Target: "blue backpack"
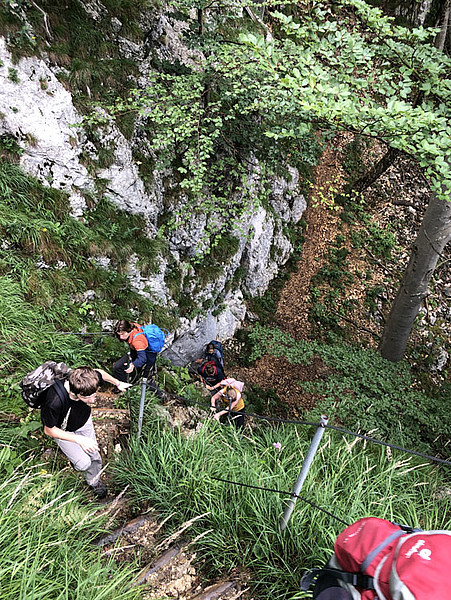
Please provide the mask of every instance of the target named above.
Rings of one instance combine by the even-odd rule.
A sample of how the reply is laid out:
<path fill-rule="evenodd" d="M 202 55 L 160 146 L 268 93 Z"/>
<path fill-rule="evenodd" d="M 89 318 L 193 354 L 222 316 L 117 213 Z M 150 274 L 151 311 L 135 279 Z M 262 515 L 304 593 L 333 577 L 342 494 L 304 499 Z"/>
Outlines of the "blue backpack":
<path fill-rule="evenodd" d="M 148 350 L 157 353 L 161 351 L 164 345 L 165 341 L 165 333 L 157 325 L 153 324 L 143 326 L 143 332 L 148 342 Z"/>
<path fill-rule="evenodd" d="M 204 360 L 211 360 L 212 357 L 223 367 L 223 347 L 221 343 L 217 340 L 212 340 L 205 346 L 204 355 L 203 353 Z M 208 346 L 211 345 L 214 347 L 214 354 L 212 355 L 208 353 Z"/>

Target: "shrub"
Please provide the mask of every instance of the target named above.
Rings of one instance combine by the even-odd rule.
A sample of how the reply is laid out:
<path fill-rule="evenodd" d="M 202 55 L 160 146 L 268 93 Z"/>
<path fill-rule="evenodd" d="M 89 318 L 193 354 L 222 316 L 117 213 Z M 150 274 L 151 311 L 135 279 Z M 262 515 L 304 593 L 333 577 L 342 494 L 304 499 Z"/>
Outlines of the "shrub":
<path fill-rule="evenodd" d="M 317 419 L 323 413 L 328 414 L 333 421 L 355 431 L 377 431 L 377 436 L 399 445 L 409 446 L 420 451 L 438 452 L 441 456 L 450 456 L 446 443 L 451 435 L 451 416 L 438 392 L 435 396 L 423 393 L 406 362 L 392 363 L 384 359 L 372 349 L 365 349 L 338 341 L 328 344 L 310 341 L 296 341 L 279 330 L 256 325 L 249 335 L 254 345 L 252 358 L 256 359 L 266 353 L 276 356 L 285 356 L 293 364 L 308 364 L 316 354 L 332 369 L 328 379 L 304 384 L 305 391 L 317 394 L 317 406 L 308 417 Z"/>

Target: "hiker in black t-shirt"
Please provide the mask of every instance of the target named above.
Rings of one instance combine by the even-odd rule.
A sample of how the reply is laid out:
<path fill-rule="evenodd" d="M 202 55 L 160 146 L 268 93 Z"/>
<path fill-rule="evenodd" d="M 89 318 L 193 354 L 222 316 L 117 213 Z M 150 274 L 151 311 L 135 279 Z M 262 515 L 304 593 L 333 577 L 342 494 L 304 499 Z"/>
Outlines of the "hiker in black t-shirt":
<path fill-rule="evenodd" d="M 89 367 L 80 367 L 71 371 L 65 381 L 57 380 L 45 393 L 45 397 L 41 406 L 41 419 L 44 426 L 44 433 L 53 438 L 61 450 L 69 459 L 75 469 L 85 473 L 87 483 L 99 498 L 106 496 L 106 486 L 100 482 L 100 472 L 102 468 L 102 463 L 91 417 L 91 407 L 95 401 L 97 390 L 105 380 L 123 391 L 130 385 L 119 381 L 101 369 L 93 369 Z"/>

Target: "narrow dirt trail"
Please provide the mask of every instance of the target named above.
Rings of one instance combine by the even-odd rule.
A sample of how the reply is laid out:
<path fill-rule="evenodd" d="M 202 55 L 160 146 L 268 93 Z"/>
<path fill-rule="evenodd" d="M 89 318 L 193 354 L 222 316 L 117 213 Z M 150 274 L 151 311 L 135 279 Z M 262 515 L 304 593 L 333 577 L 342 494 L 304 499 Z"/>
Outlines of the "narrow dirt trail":
<path fill-rule="evenodd" d="M 333 208 L 333 193 L 344 183 L 344 173 L 340 163 L 340 154 L 333 148 L 327 148 L 323 154 L 320 163 L 315 171 L 315 183 L 310 194 L 309 205 L 304 214 L 307 225 L 301 256 L 296 269 L 291 275 L 283 289 L 278 304 L 276 314 L 276 322 L 279 327 L 296 339 L 306 339 L 310 331 L 310 325 L 308 316 L 311 299 L 309 289 L 312 278 L 320 268 L 327 250 L 337 233 L 339 218 L 339 211 Z"/>
<path fill-rule="evenodd" d="M 345 174 L 341 165 L 342 158 L 340 148 L 349 141 L 348 136 L 342 136 L 334 141 L 334 147 L 330 146 L 325 150 L 315 171 L 315 183 L 311 190 L 308 207 L 304 214 L 307 225 L 302 252 L 295 271 L 291 274 L 281 293 L 274 320 L 279 328 L 297 340 L 308 338 L 310 333 L 309 310 L 311 302 L 310 287 L 311 280 L 321 267 L 328 248 L 339 232 L 340 211 L 333 208 L 333 195 L 341 189 L 345 181 Z M 324 366 L 317 360 L 307 367 L 292 365 L 284 358 L 275 358 L 265 354 L 253 367 L 239 369 L 234 375 L 238 376 L 248 383 L 265 390 L 272 389 L 290 408 L 296 414 L 298 408 L 311 409 L 315 401 L 310 394 L 306 394 L 296 382 L 312 380 L 325 375 Z"/>

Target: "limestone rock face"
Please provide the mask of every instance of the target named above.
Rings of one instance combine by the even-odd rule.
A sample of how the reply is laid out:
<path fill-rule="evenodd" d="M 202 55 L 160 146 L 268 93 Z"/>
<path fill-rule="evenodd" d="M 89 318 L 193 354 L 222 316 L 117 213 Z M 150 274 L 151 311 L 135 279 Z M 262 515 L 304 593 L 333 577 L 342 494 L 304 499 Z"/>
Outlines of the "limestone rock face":
<path fill-rule="evenodd" d="M 182 325 L 181 329 L 176 332 L 177 337 L 167 350 L 162 352 L 163 357 L 168 358 L 175 366 L 184 366 L 200 357 L 205 346 L 210 340 L 217 338 L 217 325 L 215 317 L 209 312 L 204 318 L 195 318 L 189 321 L 185 321 Z"/>
<path fill-rule="evenodd" d="M 152 233 L 156 234 L 156 221 L 158 214 L 158 203 L 153 190 L 151 194 L 147 193 L 143 182 L 139 175 L 138 167 L 132 157 L 132 146 L 114 125 L 110 124 L 108 128 L 104 128 L 102 134 L 102 145 L 113 149 L 114 153 L 113 163 L 107 168 L 99 170 L 97 176 L 107 181 L 105 190 L 108 197 L 122 209 L 132 213 L 145 214 L 148 225 L 152 225 Z"/>
<path fill-rule="evenodd" d="M 71 95 L 57 78 L 65 69 L 53 66 L 45 58 L 30 57 L 14 62 L 4 40 L 0 36 L 0 114 L 0 135 L 11 135 L 22 148 L 21 167 L 44 184 L 68 192 L 73 217 L 82 218 L 86 208 L 86 194 L 95 197 L 97 183 L 101 181 L 105 196 L 124 211 L 142 215 L 144 229 L 151 240 L 157 235 L 159 217 L 173 208 L 178 226 L 165 233 L 165 251 L 155 258 L 159 271 L 147 276 L 139 271 L 139 256 L 130 256 L 126 268 L 132 286 L 157 304 L 172 310 L 177 306 L 173 288 L 178 286 L 180 294 L 202 309 L 194 319 L 181 318 L 171 349 L 167 351 L 178 364 L 197 358 L 204 344 L 215 338 L 224 340 L 233 335 L 244 319 L 246 310 L 243 294 L 261 295 L 293 251 L 292 243 L 285 233 L 299 221 L 306 206 L 304 198 L 299 192 L 299 175 L 296 169 L 288 166 L 289 178 L 274 177 L 265 205 L 251 205 L 240 221 L 231 223 L 231 232 L 236 244 L 236 252 L 217 258 L 218 264 L 214 274 L 209 276 L 205 268 L 193 265 L 192 259 L 209 253 L 212 241 L 206 231 L 208 224 L 206 215 L 192 213 L 188 199 L 178 192 L 171 173 L 148 169 L 152 174 L 143 181 L 139 162 L 133 158 L 136 151 L 152 160 L 145 134 L 138 120 L 130 139 L 125 138 L 112 121 L 96 130 L 99 138 L 95 146 L 81 125 L 82 118 L 75 108 Z M 145 85 L 147 75 L 152 69 L 149 48 L 161 59 L 189 64 L 195 60 L 195 54 L 184 46 L 180 36 L 182 25 L 166 15 L 160 15 L 147 25 L 149 32 L 142 44 L 119 37 L 123 23 L 115 17 L 111 25 L 118 47 L 124 58 L 133 59 L 138 65 L 137 85 Z M 261 187 L 260 166 L 252 155 L 249 159 L 248 195 L 256 198 Z M 84 10 L 94 22 L 99 22 L 108 12 L 99 0 L 84 3 Z M 108 166 L 99 167 L 99 145 L 111 152 Z M 95 261 L 106 269 L 112 268 L 108 257 L 96 257 Z M 242 202 L 242 197 L 238 196 L 232 202 Z"/>
<path fill-rule="evenodd" d="M 81 164 L 79 158 L 84 137 L 84 131 L 71 127 L 81 119 L 73 107 L 71 95 L 60 83 L 54 74 L 41 59 L 33 58 L 22 58 L 18 64 L 13 64 L 11 57 L 6 48 L 4 38 L 0 38 L 0 76 L 2 83 L 0 91 L 0 111 L 3 115 L 0 125 L 0 134 L 9 134 L 14 136 L 23 149 L 21 164 L 25 171 L 37 177 L 43 184 L 68 191 L 75 214 L 81 214 L 86 205 L 78 190 L 93 190 L 94 186 L 85 167 Z M 13 68 L 16 81 L 12 81 L 10 75 Z"/>
<path fill-rule="evenodd" d="M 217 329 L 216 334 L 216 338 L 221 339 L 226 339 L 235 333 L 239 325 L 244 319 L 246 315 L 246 310 L 241 290 L 237 290 L 227 294 L 224 301 L 227 308 L 217 317 L 216 322 Z"/>

